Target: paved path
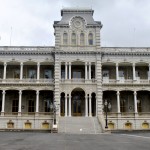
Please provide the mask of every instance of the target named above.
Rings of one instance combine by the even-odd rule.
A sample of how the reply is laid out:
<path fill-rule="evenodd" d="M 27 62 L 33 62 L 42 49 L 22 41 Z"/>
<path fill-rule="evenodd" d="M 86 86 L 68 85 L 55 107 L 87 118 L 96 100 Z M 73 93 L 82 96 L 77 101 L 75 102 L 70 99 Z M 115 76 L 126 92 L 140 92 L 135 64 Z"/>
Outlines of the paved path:
<path fill-rule="evenodd" d="M 110 134 L 82 135 L 77 135 L 61 134 L 41 133 L 37 133 L 17 132 L 0 132 L 0 150 L 150 150 L 150 134 Z"/>

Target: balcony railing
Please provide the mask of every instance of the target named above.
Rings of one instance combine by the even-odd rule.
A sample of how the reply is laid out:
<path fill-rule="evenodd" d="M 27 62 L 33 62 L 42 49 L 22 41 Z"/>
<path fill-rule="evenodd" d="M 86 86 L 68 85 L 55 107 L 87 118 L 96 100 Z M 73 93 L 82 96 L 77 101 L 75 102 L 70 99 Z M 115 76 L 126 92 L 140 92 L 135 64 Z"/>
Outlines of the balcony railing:
<path fill-rule="evenodd" d="M 29 78 L 25 78 L 21 80 L 20 79 L 10 78 L 8 79 L 0 79 L 0 82 L 3 83 L 49 83 L 53 84 L 54 83 L 54 79 L 52 79 L 40 78 L 39 80 L 32 78 L 34 79 Z"/>
<path fill-rule="evenodd" d="M 135 117 L 144 118 L 142 117 L 146 118 L 150 118 L 150 112 L 139 112 L 135 114 L 135 112 L 119 112 L 121 113 L 113 112 L 108 112 L 108 117 L 113 118 L 119 117 L 126 118 L 131 118 L 137 116 Z M 105 118 L 105 112 L 103 112 L 104 116 Z"/>
<path fill-rule="evenodd" d="M 24 112 L 20 113 L 16 112 L 6 112 L 5 111 L 4 116 L 9 116 L 7 117 L 12 116 L 19 116 L 17 115 L 22 116 L 26 117 L 26 116 L 30 117 L 34 117 L 38 115 L 39 116 L 49 116 L 53 117 L 53 112 L 37 112 L 39 113 L 31 112 Z"/>
<path fill-rule="evenodd" d="M 95 83 L 96 81 L 97 80 L 93 78 L 89 80 L 90 79 L 85 80 L 84 78 L 74 78 L 70 79 L 61 79 L 61 82 L 64 83 Z"/>
<path fill-rule="evenodd" d="M 150 80 L 148 79 L 139 79 L 139 78 L 136 80 L 130 79 L 126 79 L 122 78 L 118 80 L 114 79 L 110 79 L 105 77 L 104 76 L 102 82 L 103 80 L 103 84 L 150 84 Z"/>

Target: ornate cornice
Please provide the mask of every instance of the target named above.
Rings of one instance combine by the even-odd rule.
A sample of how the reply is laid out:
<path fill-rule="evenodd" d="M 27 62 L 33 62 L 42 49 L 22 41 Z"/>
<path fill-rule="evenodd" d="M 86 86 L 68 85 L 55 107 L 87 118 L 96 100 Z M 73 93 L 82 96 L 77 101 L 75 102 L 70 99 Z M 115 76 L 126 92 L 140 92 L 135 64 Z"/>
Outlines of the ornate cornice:
<path fill-rule="evenodd" d="M 102 47 L 98 50 L 92 50 L 92 46 L 90 51 L 86 50 L 86 46 L 84 49 L 80 50 L 80 48 L 77 50 L 64 50 L 56 49 L 56 47 L 39 47 L 41 46 L 33 47 L 29 47 L 23 46 L 25 47 L 15 46 L 1 46 L 0 49 L 0 55 L 47 55 L 64 54 L 96 54 L 102 54 L 102 56 L 106 55 L 110 55 L 115 56 L 115 55 L 122 56 L 126 56 L 124 55 L 131 56 L 150 56 L 150 48 L 139 48 L 141 47 L 135 48 L 128 48 L 124 47 L 120 48 Z"/>

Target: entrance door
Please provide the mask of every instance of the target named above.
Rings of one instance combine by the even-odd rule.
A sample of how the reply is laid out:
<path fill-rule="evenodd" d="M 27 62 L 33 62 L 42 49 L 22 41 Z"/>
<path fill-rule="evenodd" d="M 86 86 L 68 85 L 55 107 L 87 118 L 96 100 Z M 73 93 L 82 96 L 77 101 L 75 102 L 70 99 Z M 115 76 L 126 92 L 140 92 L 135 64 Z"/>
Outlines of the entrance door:
<path fill-rule="evenodd" d="M 81 110 L 81 100 L 79 99 L 73 99 L 73 116 L 81 116 L 82 115 Z"/>
<path fill-rule="evenodd" d="M 83 116 L 85 109 L 85 93 L 82 89 L 78 88 L 77 88 L 73 90 L 71 94 L 72 99 L 71 100 L 71 110 L 72 116 Z"/>

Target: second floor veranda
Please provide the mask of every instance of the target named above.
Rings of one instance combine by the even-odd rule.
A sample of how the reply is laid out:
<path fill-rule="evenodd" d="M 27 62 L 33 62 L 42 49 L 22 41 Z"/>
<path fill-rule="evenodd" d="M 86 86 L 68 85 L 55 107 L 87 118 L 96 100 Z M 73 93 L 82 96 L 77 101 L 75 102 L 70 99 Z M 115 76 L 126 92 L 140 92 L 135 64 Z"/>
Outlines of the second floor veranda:
<path fill-rule="evenodd" d="M 102 80 L 103 84 L 116 84 L 114 83 L 123 84 L 149 84 L 150 82 L 150 68 L 149 64 L 143 62 L 137 63 L 129 63 L 125 62 L 127 63 L 116 63 L 118 64 L 112 63 L 106 63 L 102 65 Z"/>
<path fill-rule="evenodd" d="M 48 62 L 41 62 L 43 63 L 35 62 L 26 62 L 22 63 L 18 62 L 10 62 L 6 63 L 0 63 L 0 82 L 3 83 L 48 83 L 53 84 L 54 82 L 54 65 L 52 63 Z"/>

